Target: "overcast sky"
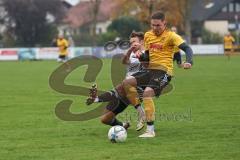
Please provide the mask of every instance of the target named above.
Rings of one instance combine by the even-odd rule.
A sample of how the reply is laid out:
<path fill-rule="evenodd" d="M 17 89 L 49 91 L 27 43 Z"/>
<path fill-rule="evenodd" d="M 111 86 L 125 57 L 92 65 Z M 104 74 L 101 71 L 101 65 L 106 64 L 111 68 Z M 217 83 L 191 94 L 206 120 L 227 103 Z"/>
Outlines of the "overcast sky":
<path fill-rule="evenodd" d="M 80 0 L 64 0 L 66 1 L 72 5 L 76 5 Z"/>

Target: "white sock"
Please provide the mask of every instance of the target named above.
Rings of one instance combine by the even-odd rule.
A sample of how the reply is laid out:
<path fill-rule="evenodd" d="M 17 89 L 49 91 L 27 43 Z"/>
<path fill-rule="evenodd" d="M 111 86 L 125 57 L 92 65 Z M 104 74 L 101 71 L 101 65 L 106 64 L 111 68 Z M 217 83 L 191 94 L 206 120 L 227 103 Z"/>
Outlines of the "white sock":
<path fill-rule="evenodd" d="M 97 96 L 94 101 L 95 102 L 99 102 L 99 98 Z"/>
<path fill-rule="evenodd" d="M 137 113 L 138 111 L 139 119 L 140 120 L 141 119 L 145 120 L 145 112 L 142 106 L 140 105 L 136 107 Z"/>
<path fill-rule="evenodd" d="M 147 131 L 154 132 L 154 125 L 147 125 Z"/>

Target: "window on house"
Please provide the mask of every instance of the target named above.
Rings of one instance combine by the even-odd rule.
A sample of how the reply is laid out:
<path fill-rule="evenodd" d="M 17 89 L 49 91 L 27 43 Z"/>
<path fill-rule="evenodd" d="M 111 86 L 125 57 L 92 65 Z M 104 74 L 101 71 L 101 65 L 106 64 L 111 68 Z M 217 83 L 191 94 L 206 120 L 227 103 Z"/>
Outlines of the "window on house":
<path fill-rule="evenodd" d="M 222 8 L 222 12 L 227 12 L 227 6 L 223 7 L 225 8 Z"/>
<path fill-rule="evenodd" d="M 240 3 L 236 3 L 236 12 L 240 12 Z"/>
<path fill-rule="evenodd" d="M 229 7 L 228 5 L 229 9 L 229 12 L 234 12 L 234 3 L 229 3 Z"/>

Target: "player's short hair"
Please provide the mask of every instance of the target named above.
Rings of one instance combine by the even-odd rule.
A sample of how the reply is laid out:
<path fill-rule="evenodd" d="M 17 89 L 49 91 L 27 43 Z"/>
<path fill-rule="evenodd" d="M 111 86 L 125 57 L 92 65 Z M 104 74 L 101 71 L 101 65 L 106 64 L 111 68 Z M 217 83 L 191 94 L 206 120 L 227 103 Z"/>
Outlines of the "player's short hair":
<path fill-rule="evenodd" d="M 142 32 L 138 32 L 134 31 L 130 34 L 130 38 L 138 37 L 140 39 L 138 40 L 143 40 L 144 38 L 144 33 Z"/>
<path fill-rule="evenodd" d="M 153 13 L 151 17 L 151 19 L 152 19 L 163 20 L 161 21 L 165 20 L 165 14 L 160 11 L 156 11 L 158 12 Z"/>

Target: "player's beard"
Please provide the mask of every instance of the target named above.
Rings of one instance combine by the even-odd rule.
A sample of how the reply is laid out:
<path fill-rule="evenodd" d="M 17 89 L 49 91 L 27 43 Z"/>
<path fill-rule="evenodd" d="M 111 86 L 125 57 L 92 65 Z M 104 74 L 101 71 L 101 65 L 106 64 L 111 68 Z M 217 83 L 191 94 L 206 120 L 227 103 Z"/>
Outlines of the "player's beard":
<path fill-rule="evenodd" d="M 165 28 L 164 28 L 157 30 L 153 30 L 154 34 L 157 36 L 159 36 L 164 32 Z"/>
<path fill-rule="evenodd" d="M 157 37 L 158 36 L 162 33 L 161 32 L 157 30 L 158 31 L 154 31 L 154 33 Z"/>

